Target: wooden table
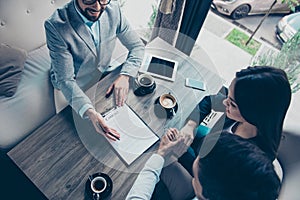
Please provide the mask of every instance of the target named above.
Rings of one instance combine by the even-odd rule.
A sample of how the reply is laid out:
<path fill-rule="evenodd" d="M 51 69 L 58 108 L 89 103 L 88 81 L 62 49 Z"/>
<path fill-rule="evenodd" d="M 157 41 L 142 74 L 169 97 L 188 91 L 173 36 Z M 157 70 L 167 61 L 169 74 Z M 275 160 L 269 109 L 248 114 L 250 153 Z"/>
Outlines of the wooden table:
<path fill-rule="evenodd" d="M 129 167 L 123 163 L 112 149 L 108 142 L 99 134 L 95 133 L 90 121 L 82 119 L 72 112 L 71 108 L 68 107 L 60 113 L 54 116 L 8 153 L 10 157 L 39 189 L 50 199 L 84 199 L 85 184 L 90 174 L 101 172 L 108 174 L 113 181 L 113 190 L 111 199 L 124 199 L 127 194 L 148 157 L 156 150 L 157 144 L 153 146 L 133 163 Z M 138 97 L 133 94 L 132 88 L 130 89 L 127 103 L 144 121 L 152 130 L 160 136 L 162 136 L 168 127 L 172 127 L 181 128 L 185 120 L 197 104 L 205 95 L 215 93 L 221 88 L 223 81 L 219 76 L 180 52 L 160 39 L 157 39 L 147 45 L 146 51 L 158 55 L 177 60 L 179 64 L 175 82 L 170 82 L 159 79 L 155 79 L 157 86 L 156 91 L 143 97 Z M 98 83 L 86 92 L 91 99 L 98 111 L 102 112 L 114 106 L 114 97 L 105 98 L 105 92 L 114 79 L 118 76 L 118 72 L 112 72 Z M 179 108 L 176 114 L 172 119 L 158 118 L 155 113 L 155 101 L 161 94 L 170 92 L 174 95 L 179 103 Z M 191 89 L 184 86 L 185 77 L 196 78 L 206 82 L 208 89 L 206 92 Z M 133 80 L 130 81 L 132 86 Z"/>

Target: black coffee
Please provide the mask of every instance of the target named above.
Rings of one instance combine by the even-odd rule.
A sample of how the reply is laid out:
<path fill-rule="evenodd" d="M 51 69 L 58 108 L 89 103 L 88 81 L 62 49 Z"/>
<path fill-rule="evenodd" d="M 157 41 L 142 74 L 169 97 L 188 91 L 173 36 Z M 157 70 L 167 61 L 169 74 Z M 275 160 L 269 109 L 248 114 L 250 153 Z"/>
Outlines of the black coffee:
<path fill-rule="evenodd" d="M 94 189 L 98 191 L 104 190 L 103 189 L 105 185 L 103 181 L 104 180 L 96 180 L 93 185 Z"/>
<path fill-rule="evenodd" d="M 140 83 L 144 85 L 151 85 L 151 80 L 149 78 L 145 77 L 144 77 L 140 79 Z"/>

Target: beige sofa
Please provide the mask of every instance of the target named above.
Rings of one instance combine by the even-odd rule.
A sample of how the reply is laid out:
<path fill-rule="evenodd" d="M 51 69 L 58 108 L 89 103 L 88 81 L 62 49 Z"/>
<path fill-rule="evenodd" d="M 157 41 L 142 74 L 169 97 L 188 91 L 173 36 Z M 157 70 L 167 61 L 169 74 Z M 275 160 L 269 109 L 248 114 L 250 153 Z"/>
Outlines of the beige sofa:
<path fill-rule="evenodd" d="M 24 69 L 19 68 L 19 75 L 20 82 L 16 85 L 17 89 L 14 95 L 10 97 L 0 95 L 0 150 L 5 151 L 9 150 L 28 135 L 51 117 L 61 110 L 67 105 L 64 98 L 61 93 L 54 89 L 49 79 L 50 59 L 49 53 L 46 44 L 46 39 L 44 27 L 44 21 L 59 7 L 61 7 L 71 0 L 0 0 L 0 45 L 8 45 L 13 48 L 9 50 L 12 63 L 8 63 L 6 67 L 18 63 L 23 63 Z M 127 50 L 118 40 L 116 46 L 113 52 L 110 69 L 111 70 L 123 63 L 127 56 Z M 21 49 L 21 55 L 24 50 L 27 54 L 24 61 L 25 65 L 22 61 L 16 62 L 16 59 L 22 59 L 12 54 L 16 48 Z M 5 77 L 5 75 L 1 76 L 1 65 L 0 67 L 0 92 L 1 94 L 1 77 Z M 11 66 L 14 70 L 17 66 Z M 2 82 L 7 82 L 6 79 Z"/>
<path fill-rule="evenodd" d="M 49 80 L 50 59 L 45 39 L 44 24 L 45 19 L 49 17 L 56 8 L 65 4 L 68 0 L 8 0 L 10 1 L 0 0 L 0 44 L 8 45 L 14 49 L 16 47 L 27 52 L 24 62 L 24 68 L 20 70 L 19 77 L 19 81 L 16 86 L 17 88 L 14 95 L 10 97 L 4 96 L 0 96 L 0 149 L 6 151 L 13 147 L 48 119 L 55 114 L 55 108 L 53 94 L 53 88 Z M 2 65 L 4 61 L 3 58 L 9 56 L 13 64 L 16 59 L 11 51 L 8 53 L 2 49 Z M 2 83 L 7 83 L 7 77 L 3 76 Z M 16 66 L 10 63 L 12 68 Z M 4 88 L 3 84 L 0 87 Z"/>

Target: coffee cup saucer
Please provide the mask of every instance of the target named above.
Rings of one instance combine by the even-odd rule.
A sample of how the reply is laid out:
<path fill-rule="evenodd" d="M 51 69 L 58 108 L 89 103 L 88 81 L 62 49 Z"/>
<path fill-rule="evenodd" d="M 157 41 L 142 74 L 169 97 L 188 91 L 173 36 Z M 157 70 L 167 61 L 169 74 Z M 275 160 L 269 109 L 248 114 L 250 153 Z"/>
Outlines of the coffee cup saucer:
<path fill-rule="evenodd" d="M 113 183 L 111 179 L 107 174 L 98 172 L 100 173 L 94 173 L 94 174 L 89 176 L 88 180 L 86 181 L 85 188 L 85 199 L 92 200 L 94 200 L 93 196 L 93 192 L 90 186 L 91 184 L 91 180 L 94 178 L 99 176 L 104 178 L 107 182 L 107 186 L 105 190 L 99 195 L 100 197 L 100 199 L 105 199 L 109 197 L 111 195 L 113 187 Z"/>
<path fill-rule="evenodd" d="M 159 102 L 159 98 L 161 97 L 159 97 L 155 100 L 154 105 L 155 103 L 154 111 L 157 117 L 160 118 L 169 118 L 167 119 L 174 117 L 172 116 L 176 115 L 176 114 L 178 110 L 178 106 L 179 108 L 177 101 L 174 107 L 172 108 L 174 109 L 166 109 L 161 106 Z"/>
<path fill-rule="evenodd" d="M 139 84 L 135 82 L 133 83 L 134 85 L 134 94 L 137 96 L 144 96 L 151 93 L 155 90 L 156 87 L 156 83 L 155 82 L 150 86 L 149 87 L 145 87 L 138 85 Z"/>

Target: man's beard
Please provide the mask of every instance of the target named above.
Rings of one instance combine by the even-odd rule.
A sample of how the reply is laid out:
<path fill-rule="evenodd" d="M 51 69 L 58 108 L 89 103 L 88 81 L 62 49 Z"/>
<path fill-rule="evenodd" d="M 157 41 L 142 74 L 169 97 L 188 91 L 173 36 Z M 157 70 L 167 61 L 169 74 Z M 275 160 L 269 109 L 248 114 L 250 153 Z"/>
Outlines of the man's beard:
<path fill-rule="evenodd" d="M 87 8 L 83 11 L 84 10 L 81 10 L 83 15 L 89 20 L 94 22 L 98 20 L 103 12 L 104 9 L 101 9 L 99 14 L 97 16 L 91 15 L 87 12 L 90 11 L 94 11 L 93 9 Z"/>

